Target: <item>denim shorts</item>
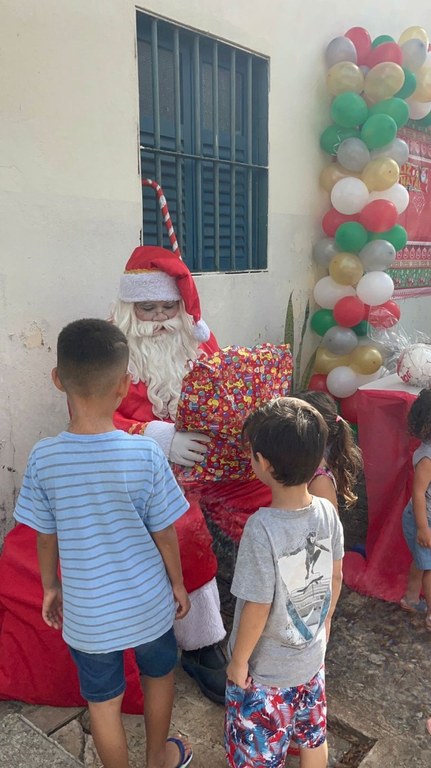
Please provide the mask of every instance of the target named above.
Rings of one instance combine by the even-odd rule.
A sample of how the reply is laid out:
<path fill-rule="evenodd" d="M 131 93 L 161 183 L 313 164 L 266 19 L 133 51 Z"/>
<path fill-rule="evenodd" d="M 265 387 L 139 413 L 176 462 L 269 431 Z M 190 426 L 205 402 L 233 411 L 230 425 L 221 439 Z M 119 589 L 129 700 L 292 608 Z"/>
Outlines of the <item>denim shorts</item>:
<path fill-rule="evenodd" d="M 402 519 L 402 525 L 404 537 L 411 553 L 412 554 L 414 563 L 417 569 L 422 570 L 431 570 L 431 549 L 419 545 L 417 541 L 417 527 L 413 511 L 411 500 L 407 505 L 403 512 Z"/>
<path fill-rule="evenodd" d="M 275 768 L 284 766 L 290 740 L 294 738 L 295 743 L 300 747 L 313 749 L 321 746 L 326 740 L 326 704 L 324 667 L 322 667 L 313 679 L 305 684 L 289 688 L 268 687 L 253 682 L 247 689 L 243 689 L 228 680 L 226 688 L 225 744 L 227 761 L 232 768 Z"/>
<path fill-rule="evenodd" d="M 124 692 L 126 685 L 124 667 L 124 651 L 114 651 L 106 653 L 88 653 L 68 647 L 77 668 L 81 694 L 88 702 L 103 702 L 115 698 Z M 177 660 L 177 646 L 173 627 L 167 633 L 153 641 L 133 648 L 140 674 L 154 678 L 165 676 L 175 668 Z"/>

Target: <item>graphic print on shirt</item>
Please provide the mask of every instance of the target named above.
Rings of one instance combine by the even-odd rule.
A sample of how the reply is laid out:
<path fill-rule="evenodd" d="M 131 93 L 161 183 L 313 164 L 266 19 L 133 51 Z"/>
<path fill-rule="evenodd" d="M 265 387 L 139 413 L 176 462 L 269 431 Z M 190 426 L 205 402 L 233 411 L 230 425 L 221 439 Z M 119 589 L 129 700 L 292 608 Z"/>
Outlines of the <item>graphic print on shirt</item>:
<path fill-rule="evenodd" d="M 332 577 L 332 562 L 331 543 L 329 538 L 318 539 L 315 531 L 310 531 L 304 540 L 303 545 L 289 554 L 278 559 L 278 567 L 280 575 L 287 589 L 286 618 L 286 645 L 300 647 L 308 644 L 313 638 L 324 621 L 328 611 L 330 602 L 330 585 Z"/>

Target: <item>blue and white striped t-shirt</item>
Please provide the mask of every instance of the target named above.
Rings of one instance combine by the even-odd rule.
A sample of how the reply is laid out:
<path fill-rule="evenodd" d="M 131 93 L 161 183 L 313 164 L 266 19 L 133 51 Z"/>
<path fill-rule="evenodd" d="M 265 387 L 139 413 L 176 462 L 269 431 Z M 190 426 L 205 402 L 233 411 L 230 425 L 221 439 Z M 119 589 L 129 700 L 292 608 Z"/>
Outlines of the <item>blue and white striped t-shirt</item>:
<path fill-rule="evenodd" d="M 57 533 L 58 538 L 63 590 L 63 638 L 72 648 L 91 653 L 101 653 L 133 647 L 156 639 L 172 628 L 175 610 L 172 589 L 162 558 L 150 534 L 161 531 L 180 517 L 189 506 L 177 484 L 163 453 L 156 442 L 150 439 L 116 430 L 96 435 L 80 435 L 67 432 L 39 441 L 31 452 L 14 514 L 16 520 L 44 533 Z"/>

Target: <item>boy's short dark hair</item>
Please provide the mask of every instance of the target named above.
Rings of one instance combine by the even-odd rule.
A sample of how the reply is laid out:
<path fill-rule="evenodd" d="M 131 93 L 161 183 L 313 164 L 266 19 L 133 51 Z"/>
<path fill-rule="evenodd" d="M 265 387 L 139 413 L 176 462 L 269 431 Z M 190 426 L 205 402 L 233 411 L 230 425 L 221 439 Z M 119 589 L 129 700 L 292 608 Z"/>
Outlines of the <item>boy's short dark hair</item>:
<path fill-rule="evenodd" d="M 114 385 L 116 381 L 127 369 L 129 354 L 127 339 L 123 333 L 118 327 L 107 321 L 98 319 L 82 319 L 70 323 L 62 329 L 59 335 L 57 345 L 57 373 L 62 385 L 66 391 L 75 392 L 82 396 L 103 395 Z"/>
<path fill-rule="evenodd" d="M 284 397 L 272 401 L 248 416 L 245 421 L 242 432 L 242 439 L 244 444 L 248 443 L 255 456 L 259 453 L 268 460 L 273 470 L 273 478 L 286 487 L 308 483 L 322 460 L 327 438 L 328 430 L 324 420 L 318 411 L 312 406 L 296 398 Z"/>

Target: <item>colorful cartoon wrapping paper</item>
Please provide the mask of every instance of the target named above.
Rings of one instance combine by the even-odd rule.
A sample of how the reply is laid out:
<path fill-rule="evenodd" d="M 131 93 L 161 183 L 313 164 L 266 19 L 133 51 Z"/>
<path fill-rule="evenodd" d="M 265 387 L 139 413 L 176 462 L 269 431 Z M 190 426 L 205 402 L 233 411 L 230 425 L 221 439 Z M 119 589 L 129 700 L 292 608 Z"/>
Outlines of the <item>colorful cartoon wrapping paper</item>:
<path fill-rule="evenodd" d="M 184 481 L 246 480 L 253 476 L 248 453 L 243 450 L 240 439 L 243 422 L 249 413 L 275 397 L 288 395 L 291 387 L 292 359 L 289 345 L 274 345 L 266 343 L 251 348 L 235 346 L 230 346 L 209 357 L 196 359 L 190 372 L 184 377 L 182 391 L 177 411 L 176 429 L 180 431 L 194 431 L 206 434 L 212 438 L 204 461 L 189 469 L 178 465 L 174 468 L 178 479 Z"/>

